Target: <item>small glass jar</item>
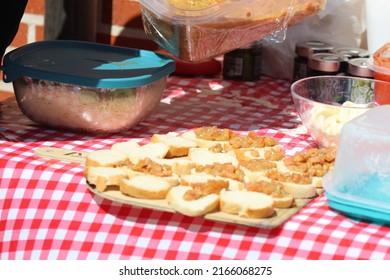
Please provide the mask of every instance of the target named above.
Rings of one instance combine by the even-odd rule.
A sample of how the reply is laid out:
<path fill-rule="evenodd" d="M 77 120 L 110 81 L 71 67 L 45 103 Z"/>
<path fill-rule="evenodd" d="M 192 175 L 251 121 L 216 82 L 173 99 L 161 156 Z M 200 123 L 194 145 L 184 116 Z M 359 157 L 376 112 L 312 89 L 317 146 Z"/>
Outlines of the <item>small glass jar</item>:
<path fill-rule="evenodd" d="M 337 54 L 345 56 L 348 60 L 358 58 L 369 58 L 369 51 L 364 49 L 351 47 L 337 47 L 339 48 L 335 48 L 330 52 Z M 347 71 L 348 65 L 348 61 L 344 62 L 341 66 L 342 67 L 342 71 Z"/>
<path fill-rule="evenodd" d="M 367 62 L 368 58 L 355 58 L 348 60 L 347 74 L 351 76 L 366 78 L 374 78 L 374 71 L 369 68 Z"/>
<path fill-rule="evenodd" d="M 223 63 L 223 78 L 228 80 L 251 81 L 260 81 L 261 76 L 262 51 L 260 42 L 256 42 L 246 47 L 240 48 L 224 54 Z"/>
<path fill-rule="evenodd" d="M 349 59 L 360 58 L 369 58 L 370 55 L 368 50 L 359 48 L 347 47 L 338 47 L 331 50 L 332 53 L 340 54 L 345 56 Z"/>
<path fill-rule="evenodd" d="M 333 48 L 333 46 L 327 43 L 319 41 L 313 41 L 298 42 L 295 47 L 296 56 L 294 60 L 294 67 L 293 80 L 296 81 L 300 79 L 308 77 L 308 60 L 311 55 L 315 53 L 325 53 L 330 52 Z"/>
<path fill-rule="evenodd" d="M 308 76 L 334 75 L 341 75 L 345 74 L 342 67 L 342 63 L 344 63 L 348 60 L 345 56 L 337 54 L 331 53 L 317 53 L 311 55 L 308 60 Z"/>

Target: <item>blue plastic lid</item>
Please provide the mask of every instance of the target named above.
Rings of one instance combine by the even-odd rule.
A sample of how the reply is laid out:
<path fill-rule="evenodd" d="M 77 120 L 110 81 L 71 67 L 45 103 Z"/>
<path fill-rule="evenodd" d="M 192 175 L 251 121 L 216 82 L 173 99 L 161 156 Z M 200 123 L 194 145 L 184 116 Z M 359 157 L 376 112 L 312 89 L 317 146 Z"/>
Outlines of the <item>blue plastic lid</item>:
<path fill-rule="evenodd" d="M 338 211 L 348 217 L 370 221 L 376 223 L 390 225 L 390 214 L 386 209 L 372 207 L 368 205 L 360 205 L 349 200 L 343 199 L 333 195 L 328 192 L 325 192 L 325 196 L 327 200 L 329 207 L 333 209 Z"/>
<path fill-rule="evenodd" d="M 11 51 L 5 55 L 2 69 L 4 82 L 11 82 L 18 78 L 26 76 L 31 78 L 98 88 L 130 88 L 142 86 L 152 83 L 165 77 L 175 71 L 175 62 L 170 58 L 151 51 L 134 49 L 88 42 L 64 40 L 54 40 L 52 41 L 44 41 L 32 43 Z"/>

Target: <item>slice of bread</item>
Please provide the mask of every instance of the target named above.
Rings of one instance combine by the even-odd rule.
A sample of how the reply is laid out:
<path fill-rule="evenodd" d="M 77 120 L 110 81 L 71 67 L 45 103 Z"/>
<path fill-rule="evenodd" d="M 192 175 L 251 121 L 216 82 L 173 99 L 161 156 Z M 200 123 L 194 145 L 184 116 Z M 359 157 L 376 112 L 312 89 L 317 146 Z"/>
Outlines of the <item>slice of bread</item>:
<path fill-rule="evenodd" d="M 270 217 L 274 215 L 273 200 L 270 196 L 263 193 L 258 192 L 246 191 L 229 191 L 222 191 L 220 195 L 220 211 L 227 213 L 237 215 L 244 218 L 255 218 L 257 219 Z"/>
<path fill-rule="evenodd" d="M 132 151 L 127 154 L 128 157 L 131 163 L 136 164 L 140 159 L 151 158 L 151 159 L 158 158 L 165 158 L 168 152 L 169 148 L 166 144 L 162 143 L 147 143 L 149 144 L 142 145 L 138 148 L 133 149 Z"/>
<path fill-rule="evenodd" d="M 277 162 L 277 168 L 279 172 L 284 172 L 282 173 L 291 172 L 299 173 L 303 175 L 307 174 L 307 171 L 305 172 L 302 171 L 300 172 L 295 169 L 291 169 L 283 162 L 285 161 L 281 161 Z M 322 186 L 322 177 L 316 176 L 314 176 L 312 177 L 313 183 L 317 188 L 321 188 Z"/>
<path fill-rule="evenodd" d="M 185 175 L 181 176 L 181 180 L 180 182 L 182 186 L 191 186 L 196 193 L 201 196 L 213 193 L 218 195 L 222 189 L 229 189 L 229 181 L 221 177 L 214 176 L 209 174 L 199 173 L 193 173 L 195 174 Z"/>
<path fill-rule="evenodd" d="M 209 148 L 219 144 L 223 147 L 226 145 L 229 145 L 229 141 L 223 141 L 209 140 L 198 138 L 195 133 L 194 130 L 190 130 L 183 133 L 182 136 L 183 137 L 190 140 L 195 142 L 200 148 Z"/>
<path fill-rule="evenodd" d="M 250 191 L 263 193 L 271 196 L 274 202 L 273 207 L 278 208 L 288 208 L 292 206 L 294 202 L 293 196 L 284 189 L 282 183 L 277 181 L 264 179 L 266 180 L 261 180 L 254 182 L 249 183 L 245 183 L 245 190 Z"/>
<path fill-rule="evenodd" d="M 310 148 L 309 150 L 302 152 L 298 152 L 294 155 L 290 157 L 287 157 L 282 161 L 278 163 L 278 169 L 282 172 L 292 172 L 296 173 L 305 174 L 311 177 L 316 187 L 321 188 L 322 186 L 322 179 L 324 175 L 334 168 L 334 165 L 337 151 L 335 147 L 331 147 L 329 148 Z"/>
<path fill-rule="evenodd" d="M 114 150 L 118 151 L 127 155 L 131 155 L 133 151 L 138 149 L 140 148 L 140 144 L 134 141 L 125 141 L 127 142 L 122 142 L 116 143 L 111 146 L 111 149 Z"/>
<path fill-rule="evenodd" d="M 294 203 L 294 199 L 291 194 L 290 196 L 278 197 L 272 197 L 273 199 L 274 204 L 273 205 L 274 208 L 290 208 L 292 207 Z"/>
<path fill-rule="evenodd" d="M 165 157 L 168 158 L 180 157 L 187 156 L 190 148 L 194 148 L 198 146 L 195 141 L 189 139 L 181 136 L 176 136 L 165 134 L 154 134 L 151 138 L 151 142 L 154 143 L 162 143 L 166 144 L 169 148 L 169 149 Z"/>
<path fill-rule="evenodd" d="M 103 192 L 110 186 L 119 186 L 122 179 L 127 177 L 127 173 L 125 168 L 107 167 L 98 167 L 92 166 L 86 168 L 86 179 L 88 183 L 95 186 L 98 192 Z"/>
<path fill-rule="evenodd" d="M 189 200 L 185 199 L 185 194 L 193 189 L 189 186 L 177 186 L 172 188 L 171 188 L 166 197 L 168 204 L 176 211 L 185 215 L 194 217 L 195 216 L 202 216 L 206 214 L 214 211 L 218 209 L 219 203 L 219 194 L 211 194 L 201 197 L 197 199 Z"/>
<path fill-rule="evenodd" d="M 127 157 L 126 154 L 122 153 L 121 152 L 109 149 L 102 149 L 100 150 L 96 150 L 88 153 L 86 157 L 86 167 L 96 166 L 97 167 L 117 167 L 126 166 L 129 162 Z"/>
<path fill-rule="evenodd" d="M 311 181 L 299 183 L 298 181 L 294 182 L 291 180 L 286 180 L 282 178 L 278 178 L 276 177 L 280 175 L 270 176 L 269 173 L 264 176 L 262 180 L 268 181 L 270 182 L 274 180 L 279 182 L 287 193 L 291 194 L 294 199 L 298 198 L 311 198 L 317 196 L 317 188 L 315 182 Z M 282 173 L 282 176 L 300 176 L 301 174 Z M 278 175 L 278 172 L 274 173 Z"/>
<path fill-rule="evenodd" d="M 311 198 L 317 196 L 316 186 L 313 184 L 300 184 L 287 182 L 283 182 L 282 181 L 283 189 L 289 193 L 294 197 L 292 198 Z"/>
<path fill-rule="evenodd" d="M 151 174 L 139 171 L 136 171 L 130 168 L 126 168 L 126 172 L 127 176 L 129 179 L 137 176 L 144 175 L 149 175 L 157 177 L 169 183 L 170 186 L 176 186 L 180 184 L 180 178 L 178 175 L 174 174 L 173 174 L 170 176 L 158 176 Z"/>
<path fill-rule="evenodd" d="M 127 179 L 122 179 L 120 183 L 120 191 L 124 194 L 137 198 L 148 199 L 165 199 L 169 190 L 170 190 L 171 186 L 167 181 L 161 178 L 155 176 L 149 175 L 140 175 Z"/>
<path fill-rule="evenodd" d="M 196 181 L 201 181 L 201 178 L 206 178 L 207 176 L 210 178 L 221 180 L 222 180 L 228 183 L 228 189 L 231 190 L 243 190 L 244 188 L 244 182 L 230 178 L 216 175 L 209 174 L 204 172 L 198 172 L 194 169 L 193 168 L 191 174 L 193 174 L 197 176 L 198 177 L 193 178 L 195 182 Z"/>
<path fill-rule="evenodd" d="M 283 187 L 282 184 L 281 186 L 277 186 L 277 187 L 270 195 L 272 198 L 274 203 L 273 206 L 275 208 L 289 208 L 293 206 L 295 200 L 292 194 L 288 193 Z"/>
<path fill-rule="evenodd" d="M 263 179 L 267 171 L 272 170 L 277 168 L 277 164 L 273 162 L 260 158 L 254 158 L 256 159 L 245 160 L 241 160 L 240 163 L 240 169 L 244 172 L 245 176 L 245 181 L 248 182 L 255 182 L 259 181 Z"/>
<path fill-rule="evenodd" d="M 187 158 L 176 158 L 168 159 L 164 158 L 164 159 L 155 158 L 152 160 L 159 164 L 163 165 L 167 165 L 171 167 L 173 173 L 179 176 L 183 175 L 190 174 L 192 170 L 195 166 L 194 162 Z"/>
<path fill-rule="evenodd" d="M 211 165 L 215 163 L 230 163 L 234 166 L 237 167 L 238 165 L 238 161 L 233 151 L 223 152 L 213 152 L 206 148 L 193 148 L 188 151 L 190 152 L 189 153 L 188 158 L 192 161 L 197 165 Z"/>
<path fill-rule="evenodd" d="M 277 162 L 281 161 L 285 157 L 285 153 L 283 150 L 281 145 L 276 145 L 271 147 L 257 148 L 246 148 L 236 149 L 234 150 L 237 158 L 240 160 L 262 159 L 266 159 L 270 161 Z"/>

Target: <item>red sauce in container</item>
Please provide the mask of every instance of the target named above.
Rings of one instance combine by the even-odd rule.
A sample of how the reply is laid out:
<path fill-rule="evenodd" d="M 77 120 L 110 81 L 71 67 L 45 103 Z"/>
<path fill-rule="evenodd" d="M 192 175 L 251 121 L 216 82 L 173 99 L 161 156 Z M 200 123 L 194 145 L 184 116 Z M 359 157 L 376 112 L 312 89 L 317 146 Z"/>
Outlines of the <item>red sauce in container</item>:
<path fill-rule="evenodd" d="M 367 65 L 374 71 L 374 79 L 379 80 L 385 81 L 389 83 L 375 83 L 375 94 L 377 103 L 381 105 L 386 104 L 390 104 L 390 47 L 390 43 L 386 43 L 386 44 L 376 51 L 371 58 L 367 61 Z"/>

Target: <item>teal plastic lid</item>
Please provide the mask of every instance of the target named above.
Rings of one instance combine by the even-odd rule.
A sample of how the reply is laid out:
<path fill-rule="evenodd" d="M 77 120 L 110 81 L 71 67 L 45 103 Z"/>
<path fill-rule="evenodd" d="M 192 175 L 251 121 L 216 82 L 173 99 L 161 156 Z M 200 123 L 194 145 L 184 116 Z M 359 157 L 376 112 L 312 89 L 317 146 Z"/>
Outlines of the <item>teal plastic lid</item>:
<path fill-rule="evenodd" d="M 343 214 L 348 217 L 363 220 L 374 222 L 374 223 L 390 225 L 390 213 L 384 209 L 372 207 L 365 205 L 360 205 L 349 200 L 343 199 L 333 195 L 328 192 L 325 192 L 325 196 L 327 200 L 329 207 Z"/>
<path fill-rule="evenodd" d="M 61 40 L 54 40 L 50 41 L 42 41 L 29 44 L 21 47 L 10 52 L 5 55 L 2 68 L 3 72 L 3 80 L 6 82 L 11 82 L 18 78 L 26 76 L 30 78 L 97 88 L 130 88 L 142 86 L 152 83 L 167 76 L 175 71 L 175 61 L 167 56 L 161 55 L 151 51 L 134 49 L 95 43 L 81 41 Z"/>

